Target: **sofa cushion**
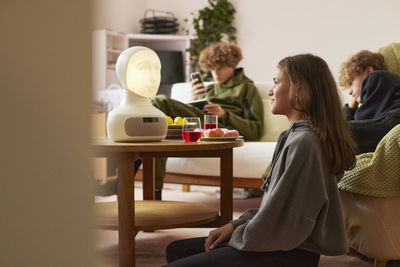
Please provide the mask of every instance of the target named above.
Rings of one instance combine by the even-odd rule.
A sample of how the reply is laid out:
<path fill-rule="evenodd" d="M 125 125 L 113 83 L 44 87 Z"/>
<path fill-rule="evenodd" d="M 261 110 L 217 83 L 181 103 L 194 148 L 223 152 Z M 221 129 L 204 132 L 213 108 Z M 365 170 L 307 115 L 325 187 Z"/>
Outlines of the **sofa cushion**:
<path fill-rule="evenodd" d="M 273 152 L 276 144 L 275 142 L 245 142 L 244 146 L 233 149 L 233 177 L 250 178 L 261 178 L 261 175 L 267 167 L 267 165 L 272 159 Z M 218 158 L 168 158 L 166 168 L 166 172 L 185 174 L 211 176 L 219 176 L 220 172 L 220 163 Z"/>

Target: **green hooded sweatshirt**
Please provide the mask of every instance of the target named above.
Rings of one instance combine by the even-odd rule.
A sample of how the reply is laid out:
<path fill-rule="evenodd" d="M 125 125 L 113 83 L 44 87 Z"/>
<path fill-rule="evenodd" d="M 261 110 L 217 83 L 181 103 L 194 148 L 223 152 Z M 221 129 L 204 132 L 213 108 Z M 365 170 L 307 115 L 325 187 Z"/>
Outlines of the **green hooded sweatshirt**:
<path fill-rule="evenodd" d="M 263 133 L 263 107 L 260 95 L 252 80 L 245 76 L 243 69 L 241 68 L 235 70 L 235 74 L 233 78 L 224 84 L 214 84 L 209 86 L 207 90 L 208 93 L 206 97 L 210 102 L 218 104 L 227 112 L 227 119 L 219 119 L 219 127 L 224 128 L 237 129 L 241 135 L 243 135 L 246 140 L 254 141 L 260 139 Z"/>

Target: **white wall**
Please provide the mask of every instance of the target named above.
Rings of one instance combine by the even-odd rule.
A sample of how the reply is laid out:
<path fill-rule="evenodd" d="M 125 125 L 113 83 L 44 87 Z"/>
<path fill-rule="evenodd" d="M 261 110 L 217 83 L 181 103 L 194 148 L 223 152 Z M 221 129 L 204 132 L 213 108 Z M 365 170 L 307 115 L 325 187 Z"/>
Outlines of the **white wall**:
<path fill-rule="evenodd" d="M 146 8 L 146 0 L 92 0 L 93 6 L 93 29 L 109 29 L 125 32 L 140 33 L 140 27 L 139 20 L 144 16 L 144 12 Z"/>
<path fill-rule="evenodd" d="M 140 25 L 139 21 L 143 18 L 147 9 L 153 9 L 172 12 L 179 20 L 180 26 L 178 34 L 184 34 L 182 28 L 186 25 L 183 20 L 190 17 L 190 13 L 206 6 L 208 2 L 205 0 L 125 0 L 93 0 L 93 29 L 110 29 L 125 32 L 136 33 L 140 33 Z M 153 15 L 150 11 L 148 15 L 149 16 Z M 162 15 L 162 13 L 155 13 L 158 15 Z"/>
<path fill-rule="evenodd" d="M 0 177 L 0 266 L 5 267 L 40 266 L 47 267 L 94 266 L 92 235 L 92 183 L 89 164 L 90 151 L 89 136 L 89 122 L 91 82 L 91 9 L 89 1 L 40 0 L 34 1 L 9 0 L 2 3 L 0 10 L 1 61 L 0 76 L 0 119 L 1 125 L 0 138 L 1 142 Z"/>
<path fill-rule="evenodd" d="M 375 50 L 389 42 L 400 41 L 400 17 L 397 13 L 400 9 L 400 0 L 384 0 L 379 3 L 373 0 L 313 0 L 293 1 L 287 0 L 273 1 L 251 0 L 245 1 L 233 0 L 237 13 L 236 24 L 238 28 L 238 42 L 242 48 L 245 56 L 243 62 L 249 76 L 256 80 L 271 80 L 275 71 L 275 66 L 281 58 L 298 53 L 309 52 L 317 54 L 327 61 L 336 78 L 341 63 L 347 59 L 350 55 L 362 49 Z"/>
<path fill-rule="evenodd" d="M 375 50 L 389 42 L 400 41 L 399 27 L 400 23 L 400 17 L 397 13 L 400 9 L 400 0 L 385 0 L 378 2 L 371 0 L 304 0 L 300 1 L 292 0 L 231 0 L 237 10 L 236 19 L 236 26 L 238 30 L 238 42 L 243 50 L 244 58 L 242 64 L 245 68 L 248 76 L 255 80 L 271 80 L 275 72 L 275 67 L 279 60 L 286 56 L 306 52 L 314 53 L 322 57 L 327 61 L 336 78 L 341 62 L 347 59 L 350 55 L 362 49 Z M 190 18 L 190 13 L 207 5 L 207 0 L 145 0 L 144 7 L 174 12 L 182 25 L 184 18 Z"/>

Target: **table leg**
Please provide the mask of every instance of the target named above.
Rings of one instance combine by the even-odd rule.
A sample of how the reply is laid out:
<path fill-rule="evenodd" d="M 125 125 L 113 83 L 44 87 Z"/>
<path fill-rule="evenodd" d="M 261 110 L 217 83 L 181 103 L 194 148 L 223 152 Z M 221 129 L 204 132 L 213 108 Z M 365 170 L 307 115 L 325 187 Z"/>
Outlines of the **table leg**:
<path fill-rule="evenodd" d="M 135 266 L 135 233 L 134 227 L 135 223 L 134 204 L 134 176 L 133 163 L 139 156 L 135 153 L 121 153 L 118 158 L 118 192 L 117 196 L 118 200 L 118 219 L 119 229 L 118 233 L 119 239 L 119 266 Z"/>
<path fill-rule="evenodd" d="M 155 166 L 154 157 L 148 157 L 144 155 L 142 158 L 143 162 L 143 199 L 146 200 L 154 200 L 155 198 Z"/>
<path fill-rule="evenodd" d="M 220 164 L 220 206 L 220 217 L 219 221 L 220 225 L 225 224 L 232 220 L 233 210 L 233 150 L 231 149 L 221 151 Z"/>

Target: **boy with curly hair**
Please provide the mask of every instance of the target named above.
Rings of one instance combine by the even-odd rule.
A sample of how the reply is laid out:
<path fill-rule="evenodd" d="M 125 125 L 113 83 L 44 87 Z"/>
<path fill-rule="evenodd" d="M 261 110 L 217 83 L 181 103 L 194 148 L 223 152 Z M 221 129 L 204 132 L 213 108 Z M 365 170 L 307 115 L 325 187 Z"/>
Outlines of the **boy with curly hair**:
<path fill-rule="evenodd" d="M 359 153 L 373 152 L 381 139 L 395 126 L 400 123 L 400 77 L 393 73 L 387 71 L 387 62 L 389 62 L 392 70 L 393 70 L 392 58 L 385 58 L 384 54 L 371 52 L 372 51 L 362 50 L 349 58 L 346 62 L 343 63 L 339 74 L 339 85 L 344 89 L 348 91 L 352 98 L 350 102 L 344 106 L 344 112 L 345 116 L 349 121 L 351 130 L 354 138 L 358 146 Z M 396 49 L 397 53 L 400 54 L 400 45 L 395 43 L 390 45 L 390 49 Z"/>

